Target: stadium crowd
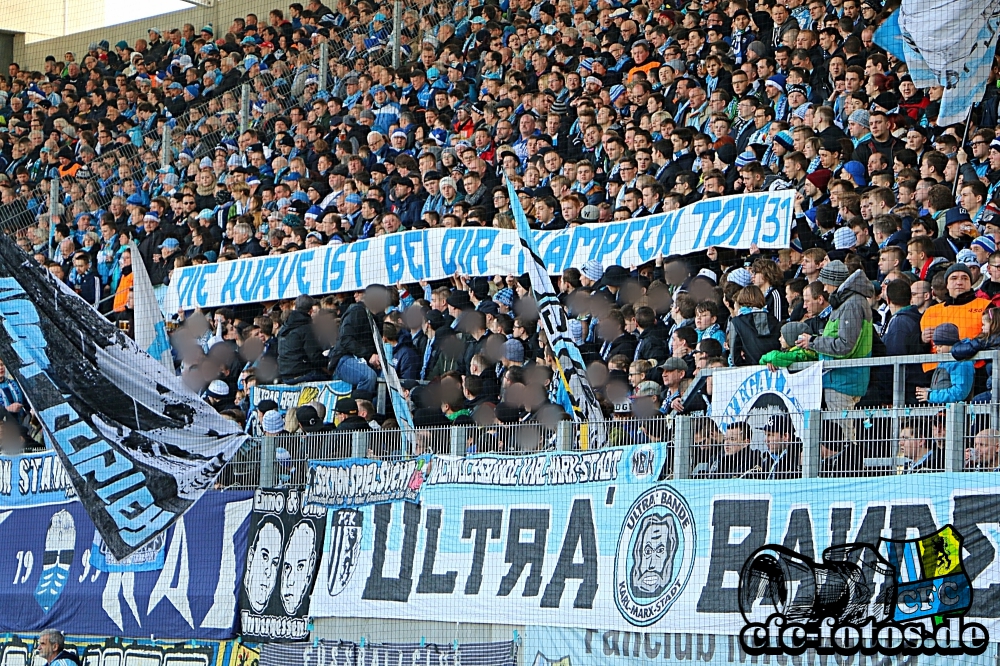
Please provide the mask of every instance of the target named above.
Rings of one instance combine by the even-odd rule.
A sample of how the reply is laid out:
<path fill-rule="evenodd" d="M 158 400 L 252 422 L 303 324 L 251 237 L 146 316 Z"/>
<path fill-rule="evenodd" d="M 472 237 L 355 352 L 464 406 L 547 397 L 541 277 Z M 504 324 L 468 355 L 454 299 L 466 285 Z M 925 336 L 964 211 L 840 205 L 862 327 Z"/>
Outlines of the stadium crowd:
<path fill-rule="evenodd" d="M 587 262 L 555 279 L 616 444 L 669 438 L 673 415 L 705 413 L 712 384 L 700 369 L 765 364 L 774 369 L 804 360 L 951 352 L 955 361 L 906 368 L 908 404 L 989 401 L 988 370 L 973 354 L 1000 348 L 1000 214 L 995 195 L 1000 178 L 996 68 L 968 127 L 936 124 L 942 88 L 917 89 L 902 64 L 873 43 L 874 30 L 899 4 L 867 0 L 704 0 L 676 6 L 647 2 L 420 0 L 406 9 L 399 41 L 404 65 L 391 68 L 391 7 L 368 0 L 331 7 L 312 1 L 235 19 L 225 32 L 206 27 L 150 28 L 147 40 L 92 43 L 87 53 L 47 57 L 40 71 L 14 64 L 0 82 L 0 223 L 25 251 L 125 329 L 132 330 L 131 265 L 141 258 L 155 286 L 167 284 L 177 267 L 289 252 L 422 228 L 466 226 L 514 227 L 504 175 L 512 180 L 532 228 L 546 230 L 655 215 L 707 198 L 745 192 L 796 190 L 792 241 L 781 251 L 714 249 L 630 267 Z M 250 420 L 267 433 L 399 427 L 371 405 L 381 367 L 368 320 L 373 317 L 412 406 L 416 426 L 554 423 L 568 418 L 568 402 L 540 328 L 527 276 L 455 276 L 451 279 L 175 315 L 171 338 L 179 374 L 222 412 L 244 423 L 252 413 L 247 394 L 252 385 L 343 379 L 355 392 L 337 404 L 336 426 L 313 404 L 285 417 L 266 408 Z M 704 433 L 707 469 L 714 474 L 779 474 L 798 465 L 788 421 L 769 420 L 776 444 L 766 456 L 739 427 Z M 824 372 L 823 407 L 833 411 L 888 404 L 892 394 L 890 369 L 861 367 Z M 940 463 L 932 422 L 909 423 L 901 440 L 913 472 Z M 246 131 L 239 131 L 240 87 L 248 82 L 255 98 Z M 852 442 L 862 435 L 845 419 L 823 441 Z M 64 200 L 54 207 L 46 198 L 52 178 L 60 181 Z M 15 386 L 0 396 L 11 413 L 22 410 Z M 495 437 L 472 445 L 480 451 L 512 448 Z M 320 76 L 317 46 L 328 42 L 327 76 Z M 832 443 L 824 458 L 837 459 L 842 449 Z M 974 458 L 997 467 L 996 454 Z"/>

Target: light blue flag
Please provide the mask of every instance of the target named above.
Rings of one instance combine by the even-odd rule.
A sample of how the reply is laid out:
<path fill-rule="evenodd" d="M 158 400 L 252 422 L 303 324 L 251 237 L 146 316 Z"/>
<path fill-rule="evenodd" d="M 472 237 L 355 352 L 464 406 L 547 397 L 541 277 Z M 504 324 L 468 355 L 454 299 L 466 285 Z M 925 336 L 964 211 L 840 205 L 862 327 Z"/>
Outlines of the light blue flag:
<path fill-rule="evenodd" d="M 412 453 L 416 450 L 417 440 L 411 412 L 402 391 L 402 387 L 395 369 L 389 361 L 382 339 L 382 334 L 375 320 L 369 313 L 369 319 L 377 352 L 395 415 L 406 445 L 404 453 Z"/>
<path fill-rule="evenodd" d="M 162 364 L 171 373 L 175 372 L 171 351 L 171 347 L 164 320 L 149 276 L 140 254 L 134 242 L 130 240 L 129 247 L 132 258 L 133 284 L 132 288 L 133 306 L 135 317 L 135 343 Z"/>
<path fill-rule="evenodd" d="M 944 86 L 938 121 L 939 126 L 965 122 L 972 106 L 982 100 L 992 64 L 996 42 L 1000 5 L 994 0 L 903 0 L 901 6 L 875 31 L 874 42 L 905 63 L 914 84 L 920 88 Z"/>
<path fill-rule="evenodd" d="M 531 281 L 532 290 L 538 309 L 540 321 L 559 368 L 559 379 L 568 394 L 573 407 L 571 413 L 575 421 L 586 423 L 581 431 L 580 448 L 600 448 L 607 444 L 607 430 L 599 403 L 586 375 L 586 368 L 581 354 L 569 331 L 567 315 L 555 292 L 543 261 L 540 257 L 533 235 L 512 182 L 508 178 L 507 186 L 513 214 L 522 248 L 526 269 Z"/>

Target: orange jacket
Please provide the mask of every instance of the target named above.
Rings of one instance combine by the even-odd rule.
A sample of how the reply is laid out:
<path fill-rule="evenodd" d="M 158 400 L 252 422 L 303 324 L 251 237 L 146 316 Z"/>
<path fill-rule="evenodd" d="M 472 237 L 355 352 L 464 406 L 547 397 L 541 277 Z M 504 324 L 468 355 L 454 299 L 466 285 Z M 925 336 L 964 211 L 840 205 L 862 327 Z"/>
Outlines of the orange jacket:
<path fill-rule="evenodd" d="M 128 298 L 133 286 L 133 274 L 129 273 L 121 278 L 114 296 L 113 307 L 113 312 L 122 312 L 127 308 Z"/>
<path fill-rule="evenodd" d="M 990 300 L 976 297 L 972 291 L 962 295 L 954 302 L 937 304 L 928 308 L 921 319 L 921 330 L 932 328 L 944 323 L 953 323 L 958 327 L 960 339 L 974 338 L 982 332 L 982 314 L 990 305 Z M 924 363 L 923 370 L 930 371 L 937 367 L 937 363 Z"/>

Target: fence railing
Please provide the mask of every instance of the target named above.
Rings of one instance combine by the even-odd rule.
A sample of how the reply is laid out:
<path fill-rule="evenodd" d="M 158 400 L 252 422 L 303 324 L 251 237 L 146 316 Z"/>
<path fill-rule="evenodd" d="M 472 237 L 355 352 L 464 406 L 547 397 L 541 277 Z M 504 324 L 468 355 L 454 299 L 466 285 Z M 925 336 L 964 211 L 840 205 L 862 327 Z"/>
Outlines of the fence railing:
<path fill-rule="evenodd" d="M 727 465 L 723 458 L 732 444 L 725 440 L 717 418 L 679 415 L 670 419 L 617 419 L 604 424 L 611 430 L 620 431 L 619 446 L 669 441 L 671 460 L 661 474 L 668 479 L 723 479 L 856 478 L 927 472 L 1000 471 L 1000 432 L 994 435 L 990 430 L 1000 428 L 993 405 L 969 405 L 957 403 L 941 407 L 890 408 L 843 411 L 809 411 L 788 416 L 803 423 L 797 434 L 769 442 L 761 427 L 769 413 L 750 414 L 751 440 L 740 444 L 748 448 L 755 463 L 737 469 Z M 396 459 L 419 453 L 458 456 L 489 453 L 495 455 L 524 455 L 549 450 L 576 450 L 575 425 L 566 421 L 551 427 L 534 423 L 418 429 L 419 450 L 405 453 L 400 430 L 318 434 L 291 434 L 257 438 L 224 469 L 219 481 L 219 488 L 248 488 L 306 484 L 309 460 L 356 458 Z M 900 424 L 915 424 L 927 455 L 909 457 L 909 441 L 900 438 Z M 990 440 L 993 459 L 975 453 L 978 437 Z M 774 460 L 782 454 L 794 457 L 790 463 L 775 468 Z M 844 435 L 849 426 L 855 435 Z"/>
<path fill-rule="evenodd" d="M 900 356 L 823 362 L 826 369 L 879 366 L 893 367 L 893 404 L 844 411 L 812 410 L 788 415 L 795 421 L 797 435 L 773 447 L 798 459 L 773 473 L 767 457 L 771 453 L 762 428 L 772 412 L 758 412 L 742 417 L 752 430 L 751 450 L 761 455 L 761 467 L 737 473 L 716 464 L 725 447 L 722 418 L 703 415 L 674 415 L 646 419 L 618 418 L 604 422 L 612 445 L 632 445 L 660 441 L 671 442 L 671 462 L 664 475 L 673 479 L 770 478 L 865 477 L 928 471 L 1000 471 L 1000 407 L 998 373 L 1000 352 L 980 352 L 974 360 L 991 360 L 992 400 L 983 404 L 905 405 L 900 387 L 906 366 L 955 360 L 949 355 Z M 523 455 L 548 450 L 575 451 L 586 438 L 582 432 L 585 425 L 566 420 L 553 423 L 526 423 L 417 428 L 417 446 L 408 449 L 400 429 L 315 434 L 286 434 L 274 437 L 258 437 L 222 471 L 219 487 L 251 488 L 264 485 L 305 483 L 309 460 L 367 457 L 387 459 L 427 453 L 456 456 L 480 454 Z M 916 429 L 920 438 L 933 444 L 928 459 L 919 465 L 907 456 L 900 434 L 904 424 Z M 993 442 L 995 461 L 977 452 L 977 438 Z M 388 401 L 384 383 L 379 383 L 377 410 L 383 413 Z M 792 365 L 792 370 L 804 370 L 810 363 Z"/>

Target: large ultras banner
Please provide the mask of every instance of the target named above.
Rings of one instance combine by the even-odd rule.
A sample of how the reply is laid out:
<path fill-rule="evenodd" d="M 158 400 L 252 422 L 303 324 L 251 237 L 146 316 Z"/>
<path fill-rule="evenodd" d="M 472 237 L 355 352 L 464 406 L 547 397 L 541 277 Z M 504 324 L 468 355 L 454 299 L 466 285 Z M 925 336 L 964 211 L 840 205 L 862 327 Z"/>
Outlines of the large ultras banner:
<path fill-rule="evenodd" d="M 363 617 L 591 628 L 604 630 L 689 632 L 738 636 L 745 627 L 765 622 L 779 610 L 798 622 L 832 617 L 835 623 L 907 623 L 943 617 L 972 624 L 970 641 L 986 631 L 1000 636 L 1000 552 L 1000 475 L 979 473 L 906 475 L 864 479 L 662 481 L 667 448 L 654 444 L 586 452 L 553 452 L 524 457 L 433 459 L 418 503 L 396 502 L 330 512 L 326 544 L 310 611 L 315 616 Z M 843 600 L 843 607 L 824 605 L 825 594 Z M 777 610 L 770 597 L 775 590 L 785 599 Z"/>
<path fill-rule="evenodd" d="M 59 280 L 33 262 L 5 235 L 0 234 L 0 356 L 16 379 L 61 458 L 79 498 L 112 553 L 121 559 L 155 538 L 178 519 L 212 484 L 225 463 L 237 452 L 246 439 L 236 423 L 221 416 Z"/>

